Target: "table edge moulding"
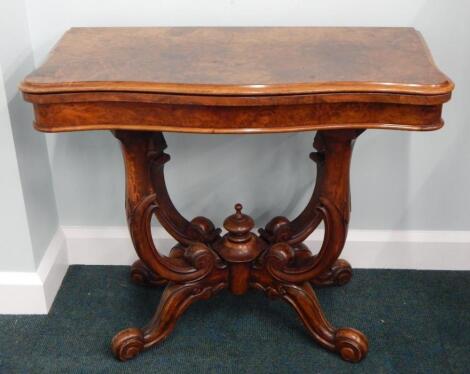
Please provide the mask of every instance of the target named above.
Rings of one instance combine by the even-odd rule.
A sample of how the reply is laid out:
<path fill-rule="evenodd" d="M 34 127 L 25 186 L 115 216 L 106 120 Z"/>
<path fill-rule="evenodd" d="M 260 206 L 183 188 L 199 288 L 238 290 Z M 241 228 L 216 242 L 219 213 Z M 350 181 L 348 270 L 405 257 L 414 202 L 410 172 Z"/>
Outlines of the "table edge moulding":
<path fill-rule="evenodd" d="M 131 267 L 131 279 L 138 284 L 165 288 L 155 315 L 145 327 L 123 329 L 112 340 L 112 351 L 119 360 L 126 361 L 168 337 L 179 318 L 193 302 L 209 298 L 225 289 L 239 296 L 251 290 L 261 291 L 271 298 L 279 298 L 292 306 L 315 341 L 348 361 L 358 362 L 368 354 L 368 340 L 362 332 L 348 327 L 336 328 L 326 319 L 313 288 L 347 284 L 353 275 L 348 261 L 338 259 L 346 240 L 350 215 L 349 170 L 354 142 L 367 129 L 436 130 L 442 127 L 442 105 L 450 99 L 454 84 L 436 66 L 420 33 L 410 28 L 265 27 L 255 28 L 148 28 L 72 28 L 64 35 L 41 67 L 25 78 L 20 87 L 25 100 L 33 104 L 36 130 L 47 132 L 110 130 L 120 143 L 126 172 L 126 213 L 133 244 L 140 259 Z M 317 175 L 312 196 L 303 211 L 294 219 L 276 215 L 257 235 L 252 231 L 256 222 L 236 204 L 233 213 L 223 223 L 226 234 L 206 217 L 185 218 L 173 205 L 165 183 L 164 166 L 170 159 L 162 132 L 251 134 L 316 130 L 310 159 L 317 165 Z M 153 215 L 178 242 L 168 256 L 161 255 L 152 239 L 150 223 Z M 315 254 L 303 242 L 322 222 L 325 227 L 324 241 Z"/>

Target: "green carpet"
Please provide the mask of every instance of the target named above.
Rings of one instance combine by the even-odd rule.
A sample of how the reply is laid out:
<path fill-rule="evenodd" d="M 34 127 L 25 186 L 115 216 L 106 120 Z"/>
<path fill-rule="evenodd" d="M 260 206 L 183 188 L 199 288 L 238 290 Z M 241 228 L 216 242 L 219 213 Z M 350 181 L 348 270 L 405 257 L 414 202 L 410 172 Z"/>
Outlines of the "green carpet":
<path fill-rule="evenodd" d="M 128 280 L 128 267 L 71 266 L 50 313 L 46 316 L 0 316 L 0 373 L 152 373 L 355 373 L 468 373 L 470 366 L 470 272 L 393 271 L 387 270 L 356 270 L 352 282 L 341 288 L 326 288 L 318 291 L 318 296 L 331 322 L 338 326 L 350 326 L 361 330 L 369 337 L 370 351 L 365 360 L 357 365 L 344 362 L 336 355 L 319 348 L 304 330 L 294 311 L 281 301 L 270 301 L 262 293 L 251 292 L 239 298 L 224 291 L 211 300 L 200 302 L 192 306 L 179 322 L 173 334 L 161 345 L 143 353 L 132 361 L 122 363 L 115 360 L 110 352 L 110 341 L 115 332 L 126 327 L 144 325 L 151 316 L 161 294 L 161 289 L 149 289 L 134 285 Z"/>

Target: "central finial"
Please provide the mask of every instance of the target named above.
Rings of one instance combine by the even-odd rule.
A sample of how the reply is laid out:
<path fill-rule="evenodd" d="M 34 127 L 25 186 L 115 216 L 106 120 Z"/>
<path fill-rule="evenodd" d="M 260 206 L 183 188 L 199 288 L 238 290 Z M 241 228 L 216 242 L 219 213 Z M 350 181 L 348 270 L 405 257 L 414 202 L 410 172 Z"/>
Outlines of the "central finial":
<path fill-rule="evenodd" d="M 251 217 L 247 215 L 242 213 L 243 206 L 238 202 L 234 207 L 236 212 L 230 216 L 224 221 L 224 225 L 225 229 L 230 233 L 229 238 L 236 242 L 247 240 L 250 238 L 250 230 L 254 227 L 254 223 Z"/>
<path fill-rule="evenodd" d="M 265 248 L 265 243 L 254 234 L 251 231 L 255 225 L 253 219 L 248 215 L 242 213 L 243 206 L 239 203 L 234 205 L 235 212 L 224 220 L 224 227 L 227 231 L 222 240 L 214 243 L 213 248 L 230 267 L 230 290 L 235 294 L 243 294 L 247 290 L 249 286 L 251 267 L 251 262 L 255 260 Z"/>
<path fill-rule="evenodd" d="M 237 218 L 242 218 L 242 214 L 241 211 L 243 208 L 242 204 L 238 203 L 234 205 L 234 207 L 236 211 L 236 214 Z"/>

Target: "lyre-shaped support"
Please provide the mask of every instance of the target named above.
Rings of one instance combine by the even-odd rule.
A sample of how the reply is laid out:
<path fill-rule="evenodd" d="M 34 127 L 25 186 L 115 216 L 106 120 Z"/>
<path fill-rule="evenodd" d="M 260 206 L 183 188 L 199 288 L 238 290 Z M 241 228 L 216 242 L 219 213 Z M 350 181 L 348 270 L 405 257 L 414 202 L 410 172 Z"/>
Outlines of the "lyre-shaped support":
<path fill-rule="evenodd" d="M 209 273 L 217 260 L 216 254 L 206 245 L 220 237 L 220 229 L 215 229 L 213 224 L 207 218 L 197 217 L 190 222 L 185 219 L 177 210 L 169 197 L 164 178 L 163 166 L 170 158 L 164 151 L 166 144 L 161 133 L 123 131 L 115 131 L 114 135 L 120 140 L 126 172 L 126 210 L 128 223 L 131 235 L 137 254 L 149 269 L 159 277 L 171 281 L 180 282 L 198 280 Z M 173 258 L 160 255 L 154 244 L 151 232 L 151 218 L 155 214 L 164 228 L 180 243 L 188 247 L 183 258 Z M 143 268 L 140 263 L 136 268 Z M 145 275 L 145 271 L 140 274 Z"/>
<path fill-rule="evenodd" d="M 317 152 L 310 153 L 310 157 L 317 165 L 317 174 L 314 190 L 309 202 L 302 212 L 292 221 L 284 217 L 274 217 L 259 234 L 271 244 L 280 243 L 276 246 L 273 245 L 270 251 L 271 267 L 273 273 L 285 280 L 310 281 L 315 285 L 341 284 L 350 279 L 351 272 L 349 264 L 343 260 L 334 263 L 343 248 L 347 233 L 350 213 L 350 197 L 349 172 L 352 153 L 355 140 L 364 130 L 343 130 L 339 131 L 325 131 L 317 132 L 313 145 Z M 321 249 L 317 256 L 303 256 L 303 264 L 295 254 L 294 249 L 310 235 L 323 220 L 325 224 L 325 238 Z M 289 269 L 288 263 L 296 256 L 296 267 Z M 286 267 L 284 276 L 279 267 Z"/>
<path fill-rule="evenodd" d="M 164 151 L 166 145 L 161 133 L 116 131 L 115 135 L 121 141 L 126 170 L 126 210 L 130 232 L 137 253 L 141 260 L 133 265 L 131 277 L 140 284 L 156 285 L 167 284 L 155 316 L 145 327 L 125 329 L 113 338 L 112 349 L 117 358 L 124 361 L 133 357 L 143 350 L 160 342 L 170 334 L 182 313 L 195 301 L 208 298 L 224 288 L 237 295 L 241 295 L 251 288 L 265 291 L 271 297 L 279 297 L 294 307 L 313 338 L 325 348 L 337 352 L 346 360 L 355 362 L 360 360 L 367 354 L 367 340 L 363 334 L 351 328 L 334 329 L 325 317 L 311 285 L 320 286 L 345 283 L 351 278 L 351 268 L 347 262 L 338 259 L 346 240 L 350 208 L 349 185 L 349 167 L 353 143 L 361 131 L 329 131 L 317 133 L 314 144 L 317 151 L 310 156 L 318 165 L 317 181 L 310 202 L 297 218 L 291 221 L 283 217 L 275 217 L 258 236 L 251 232 L 255 224 L 251 217 L 243 213 L 241 204 L 235 205 L 235 212 L 223 222 L 227 233 L 221 238 L 220 231 L 206 218 L 200 216 L 188 222 L 177 210 L 169 197 L 164 178 L 164 165 L 170 158 Z M 152 239 L 151 221 L 155 215 L 160 223 L 180 243 L 166 256 L 161 256 Z M 302 243 L 322 221 L 325 227 L 324 241 L 316 256 Z"/>
<path fill-rule="evenodd" d="M 220 229 L 215 229 L 213 224 L 206 218 L 198 217 L 188 222 L 176 209 L 169 196 L 164 179 L 163 167 L 170 157 L 163 152 L 166 145 L 161 133 L 117 131 L 113 133 L 121 142 L 126 174 L 126 210 L 129 229 L 133 243 L 140 260 L 133 265 L 131 276 L 136 282 L 147 284 L 164 284 L 169 280 L 154 318 L 143 329 L 133 328 L 123 330 L 114 337 L 112 344 L 113 352 L 117 358 L 124 361 L 132 358 L 144 349 L 159 343 L 171 333 L 179 316 L 195 301 L 208 298 L 227 286 L 228 271 L 217 254 L 208 245 L 220 237 Z M 162 225 L 180 244 L 172 250 L 169 257 L 160 254 L 153 241 L 151 230 L 151 220 L 154 214 Z"/>
<path fill-rule="evenodd" d="M 339 353 L 344 360 L 358 362 L 364 358 L 368 350 L 368 340 L 361 332 L 351 328 L 335 329 L 325 318 L 312 286 L 341 285 L 350 281 L 352 273 L 350 265 L 345 260 L 337 260 L 345 243 L 348 228 L 350 208 L 349 169 L 354 140 L 362 131 L 350 131 L 327 131 L 317 133 L 314 144 L 318 152 L 311 153 L 311 157 L 318 165 L 317 178 L 314 191 L 308 204 L 298 217 L 291 221 L 284 217 L 275 217 L 260 233 L 263 238 L 271 244 L 258 268 L 253 271 L 251 287 L 264 291 L 268 296 L 281 298 L 293 307 L 312 336 L 319 344 L 328 349 Z M 302 242 L 314 231 L 321 221 L 324 221 L 325 231 L 323 245 L 315 257 Z"/>

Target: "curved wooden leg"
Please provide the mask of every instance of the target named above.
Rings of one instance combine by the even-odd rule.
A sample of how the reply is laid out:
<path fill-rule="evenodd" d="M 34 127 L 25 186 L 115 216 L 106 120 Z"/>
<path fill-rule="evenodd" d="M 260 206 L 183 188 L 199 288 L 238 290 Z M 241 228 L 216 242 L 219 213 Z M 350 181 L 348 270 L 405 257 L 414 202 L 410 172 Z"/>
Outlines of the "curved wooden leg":
<path fill-rule="evenodd" d="M 296 283 L 310 281 L 312 285 L 317 286 L 342 285 L 350 281 L 352 274 L 351 266 L 344 260 L 338 260 L 346 239 L 350 213 L 350 203 L 349 170 L 353 147 L 356 138 L 361 134 L 361 130 L 350 130 L 346 131 L 318 131 L 313 144 L 317 151 L 310 156 L 318 164 L 318 172 L 314 192 L 307 206 L 298 217 L 291 221 L 284 217 L 276 217 L 268 223 L 265 229 L 260 231 L 261 235 L 272 246 L 267 257 L 271 274 L 280 281 Z M 306 248 L 301 243 L 317 226 L 322 219 L 325 224 L 325 237 L 322 247 L 316 256 L 312 256 Z"/>
<path fill-rule="evenodd" d="M 159 285 L 168 282 L 155 315 L 145 328 L 129 328 L 118 333 L 113 339 L 112 349 L 115 356 L 123 361 L 133 358 L 143 350 L 159 343 L 171 333 L 179 317 L 195 301 L 207 298 L 227 286 L 233 294 L 241 295 L 250 287 L 263 290 L 270 296 L 280 297 L 294 307 L 311 335 L 324 347 L 340 354 L 345 361 L 357 362 L 364 358 L 368 349 L 367 338 L 360 332 L 350 328 L 334 329 L 324 316 L 312 286 L 340 285 L 349 282 L 352 273 L 350 265 L 345 260 L 338 260 L 346 239 L 350 209 L 349 186 L 349 167 L 354 141 L 361 131 L 338 131 L 318 132 L 314 145 L 317 150 L 311 157 L 319 166 L 318 178 L 311 201 L 302 213 L 291 222 L 283 217 L 274 218 L 261 233 L 261 239 L 252 233 L 253 219 L 241 212 L 241 205 L 235 205 L 236 212 L 223 222 L 228 232 L 222 239 L 220 233 L 208 219 L 201 217 L 188 221 L 178 213 L 170 199 L 165 185 L 163 167 L 170 157 L 163 152 L 166 146 L 161 133 L 135 133 L 123 131 L 116 132 L 116 136 L 121 140 L 126 168 L 126 208 L 129 226 L 134 245 L 141 260 L 133 264 L 131 276 L 138 284 Z M 153 241 L 150 222 L 155 214 L 162 225 L 179 243 L 167 257 L 160 254 Z M 325 230 L 324 241 L 314 257 L 302 242 L 316 227 L 320 221 L 324 222 Z"/>
<path fill-rule="evenodd" d="M 152 285 L 166 284 L 165 280 L 172 280 L 178 282 L 186 280 L 195 280 L 201 272 L 191 268 L 186 262 L 172 259 L 160 255 L 154 245 L 150 228 L 150 221 L 154 213 L 162 225 L 177 241 L 187 248 L 197 243 L 209 244 L 220 238 L 220 229 L 216 229 L 210 220 L 204 217 L 197 217 L 189 222 L 177 211 L 170 198 L 166 188 L 163 169 L 165 164 L 170 158 L 164 151 L 167 146 L 161 132 L 114 131 L 114 136 L 120 140 L 124 160 L 126 175 L 126 211 L 129 228 L 134 246 L 141 260 L 133 265 L 131 272 L 131 279 L 139 284 Z"/>
<path fill-rule="evenodd" d="M 263 290 L 271 297 L 279 297 L 294 307 L 309 332 L 320 345 L 339 354 L 345 361 L 358 362 L 366 356 L 368 349 L 367 338 L 360 332 L 351 328 L 335 328 L 326 320 L 312 286 L 342 285 L 350 281 L 352 274 L 351 267 L 347 261 L 338 259 L 346 240 L 350 211 L 349 169 L 354 141 L 363 131 L 318 131 L 313 145 L 317 151 L 311 154 L 311 159 L 317 163 L 317 180 L 313 194 L 307 206 L 298 217 L 291 221 L 284 217 L 276 217 L 270 221 L 264 230 L 260 230 L 260 234 L 270 247 L 259 261 L 259 265 L 252 275 L 251 287 Z M 324 221 L 325 231 L 323 243 L 317 254 L 313 255 L 302 242 L 309 236 L 318 225 L 320 221 Z"/>
<path fill-rule="evenodd" d="M 201 299 L 206 299 L 226 286 L 228 271 L 216 253 L 207 245 L 220 238 L 220 230 L 215 228 L 209 220 L 203 217 L 197 217 L 189 222 L 176 210 L 169 197 L 164 178 L 163 167 L 170 157 L 164 153 L 166 145 L 161 133 L 122 131 L 115 131 L 115 135 L 121 142 L 126 172 L 126 210 L 128 223 L 133 244 L 140 259 L 133 264 L 130 278 L 138 284 L 153 286 L 167 284 L 154 318 L 143 329 L 131 328 L 121 331 L 113 338 L 112 349 L 115 356 L 122 361 L 132 358 L 144 349 L 151 347 L 166 338 L 172 331 L 178 318 L 194 302 Z M 151 221 L 154 214 L 162 225 L 179 243 L 172 250 L 169 257 L 161 255 L 154 244 L 151 229 Z"/>
<path fill-rule="evenodd" d="M 306 282 L 300 285 L 279 283 L 275 282 L 269 286 L 260 286 L 259 282 L 254 288 L 262 289 L 271 297 L 279 297 L 288 303 L 295 309 L 306 328 L 314 339 L 322 346 L 327 349 L 338 353 L 344 360 L 352 362 L 359 362 L 365 357 L 368 351 L 368 341 L 364 334 L 359 331 L 352 328 L 340 328 L 336 329 L 328 322 L 323 313 L 321 307 L 313 289 L 310 284 Z"/>
<path fill-rule="evenodd" d="M 365 130 L 336 130 L 334 131 L 317 131 L 313 145 L 316 151 L 311 153 L 310 157 L 317 165 L 316 181 L 313 193 L 308 203 L 302 212 L 292 220 L 282 216 L 275 217 L 268 223 L 264 229 L 260 229 L 260 235 L 268 242 L 272 244 L 280 242 L 285 242 L 294 246 L 304 241 L 317 227 L 323 219 L 318 208 L 322 205 L 321 198 L 325 198 L 332 202 L 340 212 L 345 224 L 349 223 L 350 209 L 349 171 L 353 148 L 356 138 Z"/>
<path fill-rule="evenodd" d="M 213 283 L 205 281 L 200 282 L 186 283 L 181 284 L 170 282 L 166 287 L 162 296 L 157 310 L 151 321 L 143 328 L 129 328 L 121 331 L 115 335 L 112 341 L 112 351 L 116 358 L 122 361 L 126 361 L 135 357 L 142 351 L 151 347 L 161 342 L 168 337 L 173 330 L 178 319 L 190 305 L 199 300 L 206 300 L 227 286 L 225 282 L 219 282 Z"/>

